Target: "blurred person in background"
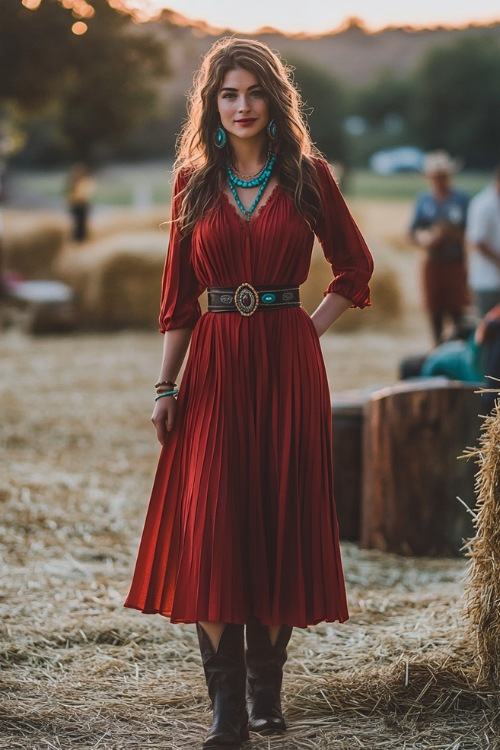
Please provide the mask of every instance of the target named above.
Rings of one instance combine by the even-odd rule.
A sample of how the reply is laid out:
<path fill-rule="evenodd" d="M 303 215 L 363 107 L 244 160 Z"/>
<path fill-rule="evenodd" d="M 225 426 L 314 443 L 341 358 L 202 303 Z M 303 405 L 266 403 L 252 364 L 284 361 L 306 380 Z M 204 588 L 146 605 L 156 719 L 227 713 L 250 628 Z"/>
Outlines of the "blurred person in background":
<path fill-rule="evenodd" d="M 479 316 L 483 317 L 494 307 L 500 303 L 500 164 L 494 170 L 493 181 L 472 199 L 468 210 L 466 234 L 469 247 L 468 269 L 469 273 L 469 283 L 474 294 Z"/>
<path fill-rule="evenodd" d="M 430 190 L 421 194 L 417 199 L 410 231 L 412 240 L 424 250 L 422 278 L 425 308 L 429 316 L 435 345 L 443 341 L 445 324 L 450 320 L 453 326 L 452 338 L 460 325 L 469 301 L 465 249 L 465 229 L 469 197 L 466 192 L 452 187 L 452 176 L 457 170 L 459 164 L 444 151 L 439 150 L 426 154 L 424 161 L 424 172 L 428 179 Z"/>
<path fill-rule="evenodd" d="M 282 675 L 292 629 L 327 621 L 345 621 L 348 616 L 333 493 L 330 396 L 319 338 L 347 308 L 368 306 L 372 258 L 327 165 L 312 144 L 300 110 L 300 98 L 281 59 L 261 42 L 231 38 L 217 41 L 204 60 L 193 91 L 188 116 L 180 138 L 172 206 L 172 222 L 162 288 L 160 323 L 164 336 L 164 351 L 152 418 L 162 449 L 131 588 L 125 605 L 149 613 L 160 613 L 176 623 L 196 623 L 206 681 L 213 708 L 213 723 L 204 748 L 241 748 L 251 730 L 263 734 L 280 734 L 287 729 L 281 708 Z M 300 306 L 299 287 L 307 278 L 315 235 L 333 271 L 332 281 L 312 317 Z M 202 316 L 197 298 L 208 287 L 209 311 Z M 175 383 L 189 346 L 189 353 L 180 389 Z"/>
<path fill-rule="evenodd" d="M 67 182 L 66 193 L 67 200 L 73 222 L 72 231 L 72 239 L 76 242 L 80 243 L 85 241 L 88 237 L 88 221 L 92 196 L 94 191 L 95 185 L 86 165 L 82 162 L 74 164 L 69 173 Z"/>
<path fill-rule="evenodd" d="M 493 389 L 492 392 L 481 390 L 481 413 L 491 411 L 498 396 L 498 381 L 500 381 L 500 303 L 490 310 L 479 322 L 474 331 L 462 339 L 446 341 L 434 348 L 429 354 L 407 358 L 400 363 L 400 379 L 412 379 L 436 377 L 444 377 L 454 381 L 473 383 L 486 389 Z"/>

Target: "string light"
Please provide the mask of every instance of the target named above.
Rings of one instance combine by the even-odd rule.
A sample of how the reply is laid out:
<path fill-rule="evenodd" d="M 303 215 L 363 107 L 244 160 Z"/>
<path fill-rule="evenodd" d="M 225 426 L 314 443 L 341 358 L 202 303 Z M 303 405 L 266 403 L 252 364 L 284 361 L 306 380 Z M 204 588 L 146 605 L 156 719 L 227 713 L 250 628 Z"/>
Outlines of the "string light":
<path fill-rule="evenodd" d="M 73 24 L 71 28 L 72 33 L 76 35 L 82 35 L 86 33 L 88 29 L 88 28 L 87 24 L 81 21 L 78 21 Z"/>
<path fill-rule="evenodd" d="M 90 19 L 95 13 L 95 9 L 88 3 L 84 0 L 61 0 L 61 3 L 64 8 L 68 10 L 71 10 L 76 17 Z"/>
<path fill-rule="evenodd" d="M 41 0 L 22 0 L 22 5 L 28 9 L 31 10 L 35 10 L 40 6 L 41 2 Z"/>

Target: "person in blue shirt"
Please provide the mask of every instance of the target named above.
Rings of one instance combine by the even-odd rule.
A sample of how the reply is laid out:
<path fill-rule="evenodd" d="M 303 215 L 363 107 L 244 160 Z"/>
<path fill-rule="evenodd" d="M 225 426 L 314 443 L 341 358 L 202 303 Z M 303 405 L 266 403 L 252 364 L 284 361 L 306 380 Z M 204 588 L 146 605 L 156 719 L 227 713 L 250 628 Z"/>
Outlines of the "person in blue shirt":
<path fill-rule="evenodd" d="M 469 300 L 465 251 L 465 229 L 469 197 L 466 192 L 453 188 L 451 182 L 452 175 L 457 169 L 457 163 L 444 150 L 427 153 L 424 162 L 424 171 L 429 180 L 430 190 L 420 195 L 417 199 L 410 231 L 411 237 L 416 244 L 424 250 L 422 275 L 424 302 L 430 321 L 436 345 L 442 342 L 445 325 L 449 319 L 453 326 L 453 334 L 459 326 Z"/>

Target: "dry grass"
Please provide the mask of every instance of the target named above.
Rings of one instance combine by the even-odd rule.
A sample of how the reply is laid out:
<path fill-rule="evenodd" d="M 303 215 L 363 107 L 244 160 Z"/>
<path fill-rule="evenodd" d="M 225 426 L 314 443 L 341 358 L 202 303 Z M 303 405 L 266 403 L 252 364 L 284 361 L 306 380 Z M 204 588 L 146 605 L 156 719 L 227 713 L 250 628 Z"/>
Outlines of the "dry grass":
<path fill-rule="evenodd" d="M 0 747 L 11 750 L 199 748 L 210 717 L 193 627 L 172 626 L 159 617 L 149 617 L 122 609 L 157 454 L 149 420 L 151 372 L 156 372 L 161 343 L 159 335 L 125 334 L 29 340 L 13 332 L 2 341 L 6 355 L 0 362 L 3 414 L 0 429 L 0 449 L 10 463 L 0 482 L 2 521 L 1 604 L 3 612 L 0 651 L 2 691 Z M 363 551 L 346 543 L 344 557 L 352 619 L 345 625 L 324 625 L 294 634 L 285 684 L 285 708 L 291 727 L 286 739 L 251 739 L 255 750 L 305 748 L 397 750 L 404 748 L 443 750 L 495 747 L 494 714 L 487 687 L 477 683 L 473 646 L 460 613 L 465 560 L 413 560 Z M 348 340 L 355 346 L 356 335 L 331 337 Z M 338 388 L 348 386 L 339 373 Z"/>

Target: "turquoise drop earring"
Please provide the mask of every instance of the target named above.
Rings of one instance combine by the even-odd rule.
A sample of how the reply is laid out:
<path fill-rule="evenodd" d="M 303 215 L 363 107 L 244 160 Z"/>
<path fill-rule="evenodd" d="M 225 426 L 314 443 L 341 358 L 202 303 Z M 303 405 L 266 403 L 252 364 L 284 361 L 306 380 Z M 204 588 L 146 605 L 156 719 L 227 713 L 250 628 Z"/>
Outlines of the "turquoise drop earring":
<path fill-rule="evenodd" d="M 277 134 L 277 127 L 275 122 L 271 119 L 268 124 L 267 127 L 267 132 L 270 140 L 272 141 L 276 140 Z"/>
<path fill-rule="evenodd" d="M 226 146 L 227 140 L 226 132 L 220 124 L 216 131 L 215 136 L 215 144 L 217 148 L 222 149 Z"/>

